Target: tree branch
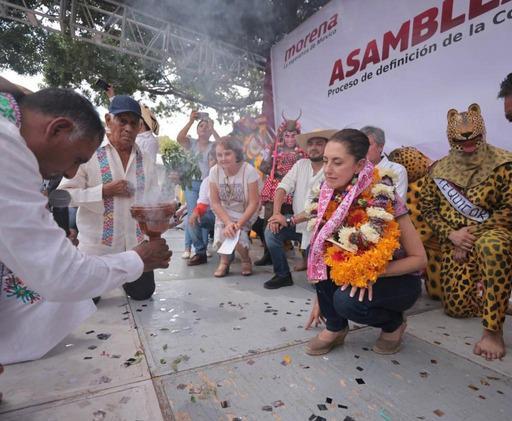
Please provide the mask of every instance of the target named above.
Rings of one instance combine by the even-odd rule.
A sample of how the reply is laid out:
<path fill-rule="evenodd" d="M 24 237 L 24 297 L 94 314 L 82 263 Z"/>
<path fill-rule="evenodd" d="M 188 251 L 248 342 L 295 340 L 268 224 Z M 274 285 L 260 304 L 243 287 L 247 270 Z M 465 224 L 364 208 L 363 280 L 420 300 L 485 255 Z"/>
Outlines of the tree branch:
<path fill-rule="evenodd" d="M 236 101 L 232 101 L 228 104 L 220 101 L 211 100 L 183 92 L 171 86 L 165 88 L 145 87 L 141 87 L 141 90 L 154 95 L 173 95 L 185 100 L 198 103 L 208 107 L 210 107 L 218 111 L 227 112 L 237 111 L 262 99 L 258 96 L 256 96 L 251 93 L 248 97 Z"/>

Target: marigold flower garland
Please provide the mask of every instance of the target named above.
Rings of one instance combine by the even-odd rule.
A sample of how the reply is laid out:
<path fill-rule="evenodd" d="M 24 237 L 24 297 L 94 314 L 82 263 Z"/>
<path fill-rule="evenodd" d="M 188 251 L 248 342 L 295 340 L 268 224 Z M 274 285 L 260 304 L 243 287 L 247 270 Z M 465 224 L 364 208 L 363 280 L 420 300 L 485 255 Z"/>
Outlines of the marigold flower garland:
<path fill-rule="evenodd" d="M 400 232 L 398 223 L 394 220 L 393 205 L 395 194 L 393 186 L 396 182 L 396 175 L 393 171 L 375 169 L 372 184 L 354 201 L 342 226 L 327 240 L 324 258 L 326 265 L 330 267 L 330 277 L 335 284 L 340 286 L 347 284 L 358 287 L 367 287 L 369 283 L 374 283 L 385 270 L 394 253 L 400 246 L 399 240 Z M 306 208 L 306 212 L 311 218 L 307 226 L 312 229 L 316 222 L 319 192 L 314 191 L 316 196 Z M 333 196 L 324 214 L 324 221 L 329 220 L 346 193 Z"/>

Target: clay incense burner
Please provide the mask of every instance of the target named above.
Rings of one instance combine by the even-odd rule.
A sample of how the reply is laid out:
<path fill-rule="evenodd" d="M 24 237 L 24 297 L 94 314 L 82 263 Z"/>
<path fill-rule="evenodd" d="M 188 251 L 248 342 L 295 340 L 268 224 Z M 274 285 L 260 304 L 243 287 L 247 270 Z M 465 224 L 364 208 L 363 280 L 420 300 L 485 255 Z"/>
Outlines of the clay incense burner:
<path fill-rule="evenodd" d="M 161 234 L 168 230 L 171 217 L 176 213 L 176 203 L 159 203 L 152 205 L 133 205 L 130 209 L 131 215 L 139 224 L 141 231 L 148 236 L 150 240 L 160 238 Z"/>

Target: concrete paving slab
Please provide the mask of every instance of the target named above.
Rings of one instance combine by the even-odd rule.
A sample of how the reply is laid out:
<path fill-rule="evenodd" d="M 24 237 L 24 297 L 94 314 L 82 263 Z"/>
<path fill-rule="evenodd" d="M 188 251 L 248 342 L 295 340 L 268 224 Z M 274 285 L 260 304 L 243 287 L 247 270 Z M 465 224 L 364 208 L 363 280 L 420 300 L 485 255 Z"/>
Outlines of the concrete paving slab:
<path fill-rule="evenodd" d="M 415 336 L 477 363 L 485 366 L 507 376 L 512 377 L 512 325 L 508 319 L 504 326 L 504 335 L 507 346 L 507 356 L 501 361 L 487 361 L 481 357 L 473 354 L 473 345 L 480 339 L 482 332 L 482 326 L 479 318 L 467 319 L 457 319 L 449 317 L 440 309 L 408 318 L 408 332 Z"/>
<path fill-rule="evenodd" d="M 37 406 L 34 406 L 2 415 L 2 421 L 61 421 L 65 420 L 82 421 L 163 421 L 163 419 L 153 385 L 151 381 L 145 381 L 126 386 L 110 389 L 95 393 L 85 393 L 81 396 Z"/>
<path fill-rule="evenodd" d="M 368 328 L 351 333 L 344 345 L 325 356 L 315 357 L 307 356 L 300 344 L 284 350 L 270 352 L 199 369 L 162 377 L 158 379 L 177 420 L 371 420 L 455 420 L 478 421 L 489 419 L 508 419 L 512 411 L 512 382 L 500 374 L 458 356 L 407 334 L 402 352 L 391 356 L 379 356 L 369 350 L 378 335 L 376 330 Z"/>
<path fill-rule="evenodd" d="M 313 292 L 297 286 L 283 288 L 276 290 L 265 290 L 262 285 L 266 278 L 262 275 L 248 277 L 234 276 L 219 279 L 213 278 L 176 280 L 171 282 L 157 281 L 157 291 L 144 309 L 140 303 L 130 302 L 140 332 L 152 374 L 160 375 L 215 363 L 259 351 L 280 347 L 306 339 L 310 335 L 302 328 L 307 321 L 314 298 Z"/>
<path fill-rule="evenodd" d="M 405 312 L 407 316 L 418 314 L 429 311 L 441 308 L 442 306 L 441 302 L 436 300 L 431 299 L 427 294 L 424 288 L 422 288 L 422 294 L 411 309 Z"/>
<path fill-rule="evenodd" d="M 148 368 L 142 350 L 140 341 L 123 291 L 119 289 L 104 296 L 98 305 L 99 309 L 93 316 L 41 360 L 5 366 L 5 371 L 0 377 L 1 390 L 4 396 L 0 409 L 0 413 L 78 395 L 87 392 L 96 391 L 150 378 Z M 136 356 L 137 351 L 141 354 Z"/>

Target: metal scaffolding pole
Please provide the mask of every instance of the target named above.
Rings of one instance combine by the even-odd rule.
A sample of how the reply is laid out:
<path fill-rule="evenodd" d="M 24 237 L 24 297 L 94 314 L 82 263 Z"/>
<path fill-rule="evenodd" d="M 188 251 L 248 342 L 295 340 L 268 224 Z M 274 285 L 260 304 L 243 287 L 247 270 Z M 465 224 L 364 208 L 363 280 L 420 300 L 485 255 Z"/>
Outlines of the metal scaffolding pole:
<path fill-rule="evenodd" d="M 58 0 L 47 2 L 38 7 L 28 7 L 26 1 L 12 1 L 0 0 L 0 17 L 36 27 L 68 35 L 78 40 L 87 42 L 119 52 L 132 55 L 141 59 L 159 63 L 177 71 L 200 76 L 208 75 L 211 80 L 222 83 L 236 80 L 237 85 L 244 86 L 244 75 L 253 70 L 260 70 L 263 75 L 266 59 L 261 56 L 219 41 L 213 41 L 204 35 L 163 20 L 126 5 L 110 0 L 95 3 L 85 0 Z"/>

